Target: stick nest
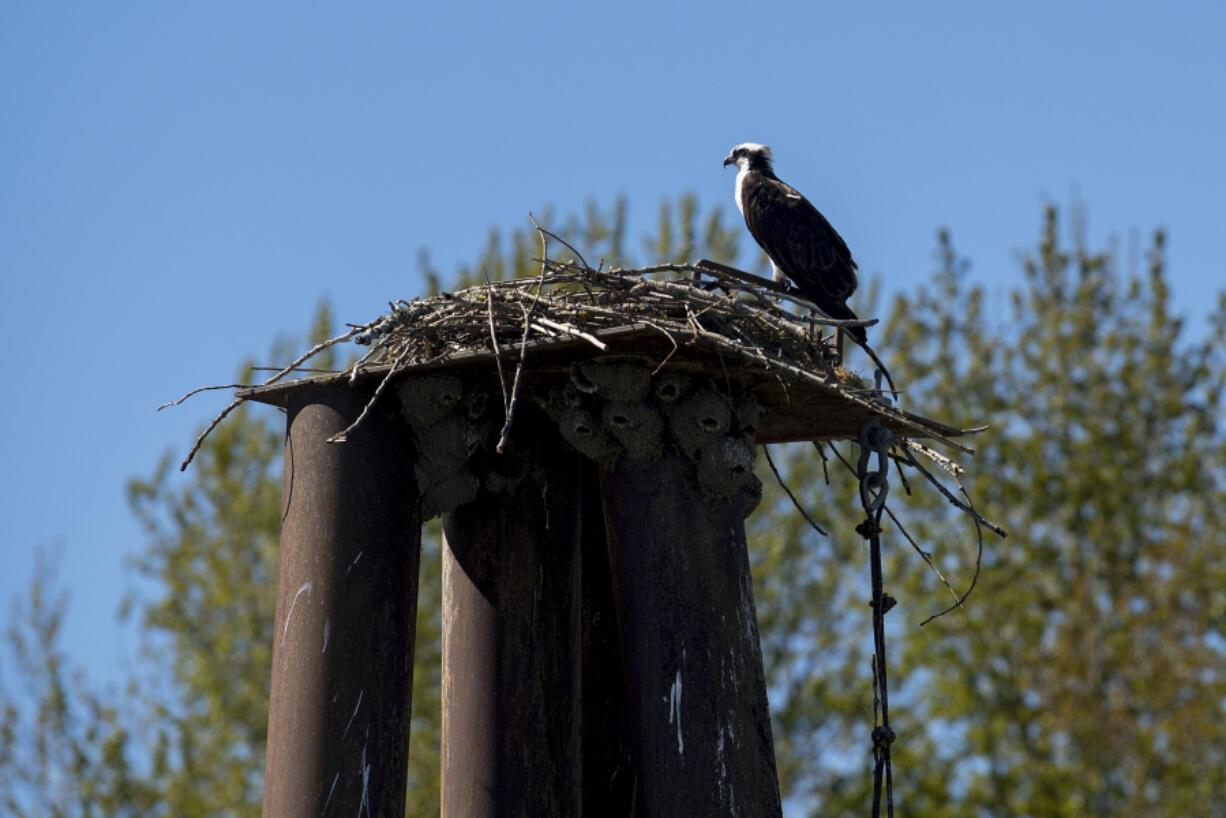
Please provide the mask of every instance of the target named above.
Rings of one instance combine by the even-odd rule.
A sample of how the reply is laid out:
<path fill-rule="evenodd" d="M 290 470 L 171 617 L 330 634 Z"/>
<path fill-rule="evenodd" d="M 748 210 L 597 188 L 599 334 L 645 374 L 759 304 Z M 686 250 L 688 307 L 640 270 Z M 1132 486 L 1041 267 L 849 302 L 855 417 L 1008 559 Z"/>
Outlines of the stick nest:
<path fill-rule="evenodd" d="M 597 332 L 636 324 L 654 329 L 677 346 L 696 340 L 725 341 L 743 354 L 749 352 L 810 371 L 831 374 L 838 361 L 830 335 L 823 338 L 818 327 L 849 323 L 796 315 L 782 308 L 779 298 L 795 299 L 773 282 L 745 275 L 741 278 L 703 266 L 667 265 L 631 270 L 596 270 L 577 263 L 544 260 L 541 276 L 489 283 L 426 298 L 395 302 L 390 313 L 362 330 L 353 340 L 372 346 L 362 364 L 393 364 L 398 368 L 432 363 L 472 352 L 500 352 L 520 344 L 527 335 L 537 339 L 582 339 L 603 350 Z M 658 278 L 668 274 L 690 277 Z"/>

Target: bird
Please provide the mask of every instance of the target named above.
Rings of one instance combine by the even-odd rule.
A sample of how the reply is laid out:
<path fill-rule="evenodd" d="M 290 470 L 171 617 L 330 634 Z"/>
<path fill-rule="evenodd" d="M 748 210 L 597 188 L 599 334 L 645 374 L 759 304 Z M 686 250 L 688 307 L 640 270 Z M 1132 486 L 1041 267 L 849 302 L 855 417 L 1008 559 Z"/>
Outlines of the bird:
<path fill-rule="evenodd" d="M 724 161 L 724 166 L 735 165 L 738 169 L 735 186 L 736 205 L 744 218 L 749 231 L 771 261 L 774 281 L 782 283 L 788 277 L 800 292 L 828 317 L 834 319 L 858 319 L 846 303 L 857 287 L 856 264 L 846 243 L 829 222 L 803 195 L 775 175 L 771 148 L 757 143 L 746 142 L 734 146 Z M 845 327 L 846 332 L 862 345 L 867 339 L 865 327 Z"/>

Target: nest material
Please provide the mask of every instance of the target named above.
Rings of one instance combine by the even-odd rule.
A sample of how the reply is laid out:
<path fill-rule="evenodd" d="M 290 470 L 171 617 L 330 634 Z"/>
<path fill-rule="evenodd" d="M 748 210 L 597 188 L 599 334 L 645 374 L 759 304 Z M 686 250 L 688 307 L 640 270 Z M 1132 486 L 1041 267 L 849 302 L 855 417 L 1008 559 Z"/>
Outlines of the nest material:
<path fill-rule="evenodd" d="M 664 265 L 632 270 L 599 270 L 583 264 L 545 259 L 538 277 L 488 283 L 426 298 L 394 302 L 389 313 L 333 341 L 351 338 L 371 349 L 343 374 L 350 379 L 383 375 L 375 397 L 398 372 L 496 362 L 509 427 L 527 358 L 529 378 L 548 375 L 559 361 L 567 365 L 585 356 L 627 353 L 654 362 L 653 376 L 663 370 L 722 375 L 727 380 L 751 380 L 767 415 L 760 441 L 852 439 L 869 415 L 878 414 L 891 429 L 909 437 L 937 439 L 961 451 L 970 451 L 950 439 L 964 431 L 897 409 L 876 389 L 840 365 L 831 327 L 875 324 L 874 320 L 834 320 L 786 311 L 783 300 L 810 307 L 783 285 L 709 262 L 692 265 Z M 265 386 L 239 396 L 276 402 L 277 389 Z M 503 362 L 516 365 L 513 380 Z"/>
<path fill-rule="evenodd" d="M 502 353 L 531 337 L 537 339 L 583 339 L 602 351 L 606 345 L 596 336 L 600 331 L 637 325 L 652 328 L 677 346 L 700 340 L 728 343 L 741 353 L 756 351 L 764 358 L 776 359 L 808 371 L 834 377 L 837 358 L 831 339 L 819 333 L 819 325 L 845 323 L 801 316 L 785 311 L 777 301 L 781 293 L 765 288 L 773 283 L 758 278 L 759 284 L 689 265 L 666 265 L 634 270 L 595 270 L 572 263 L 545 260 L 540 277 L 491 282 L 455 292 L 393 304 L 390 313 L 354 339 L 374 347 L 364 362 L 409 367 L 433 363 L 476 351 Z M 656 279 L 662 273 L 689 273 L 692 278 Z"/>
<path fill-rule="evenodd" d="M 257 386 L 230 385 L 198 389 L 163 407 L 174 405 L 205 389 L 238 388 L 235 398 L 202 433 L 180 467 L 185 469 L 205 438 L 227 414 L 247 399 L 284 406 L 289 394 L 298 388 L 379 378 L 366 409 L 370 409 L 397 374 L 455 367 L 496 365 L 506 417 L 500 448 L 511 422 L 528 358 L 528 378 L 551 375 L 584 357 L 624 355 L 654 362 L 651 377 L 672 372 L 722 376 L 726 382 L 750 382 L 765 413 L 758 441 L 852 439 L 869 416 L 879 416 L 887 427 L 905 437 L 935 439 L 966 453 L 972 450 L 950 439 L 969 432 L 896 408 L 883 393 L 839 365 L 832 332 L 824 335 L 819 328 L 873 325 L 876 320 L 834 320 L 789 312 L 781 306 L 784 300 L 811 307 L 787 286 L 704 260 L 695 265 L 670 264 L 632 270 L 605 270 L 545 258 L 538 277 L 492 282 L 436 296 L 392 303 L 389 313 L 316 345 Z M 287 380 L 287 375 L 304 373 L 303 365 L 324 349 L 350 339 L 370 349 L 344 371 Z M 332 441 L 341 442 L 365 417 L 366 411 Z M 884 372 L 872 348 L 862 346 Z M 513 380 L 503 364 L 515 365 Z"/>
<path fill-rule="evenodd" d="M 179 469 L 185 470 L 208 435 L 228 414 L 248 399 L 284 406 L 289 394 L 300 388 L 379 377 L 378 385 L 361 415 L 331 441 L 340 443 L 359 424 L 396 374 L 477 363 L 496 364 L 506 418 L 499 451 L 510 427 L 529 350 L 534 360 L 531 371 L 548 371 L 542 350 L 552 350 L 568 364 L 584 356 L 575 354 L 575 346 L 587 346 L 587 356 L 603 355 L 616 340 L 622 351 L 657 361 L 651 374 L 721 372 L 729 384 L 735 374 L 756 382 L 753 388 L 766 416 L 758 435 L 759 443 L 793 440 L 852 439 L 868 417 L 879 416 L 887 427 L 909 438 L 932 438 L 966 453 L 972 450 L 950 439 L 974 430 L 962 430 L 901 410 L 840 365 L 831 335 L 822 335 L 818 327 L 870 326 L 875 320 L 833 320 L 791 313 L 780 306 L 783 299 L 808 307 L 784 285 L 703 260 L 696 265 L 670 264 L 632 270 L 605 270 L 548 259 L 547 231 L 541 230 L 545 253 L 539 277 L 487 283 L 455 292 L 390 304 L 390 313 L 316 345 L 258 385 L 232 384 L 196 389 L 158 409 L 179 404 L 191 396 L 210 389 L 237 389 L 236 395 L 198 437 Z M 286 380 L 322 350 L 352 339 L 370 350 L 343 371 Z M 504 359 L 516 365 L 513 381 L 504 369 Z M 864 349 L 884 371 L 870 347 Z"/>

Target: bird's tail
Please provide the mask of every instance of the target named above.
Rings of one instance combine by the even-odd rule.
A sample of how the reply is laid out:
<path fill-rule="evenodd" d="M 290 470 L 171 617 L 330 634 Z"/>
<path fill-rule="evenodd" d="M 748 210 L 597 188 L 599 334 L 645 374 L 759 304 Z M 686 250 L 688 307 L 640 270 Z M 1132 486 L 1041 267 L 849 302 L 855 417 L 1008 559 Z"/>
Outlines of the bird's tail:
<path fill-rule="evenodd" d="M 867 339 L 866 328 L 857 326 L 855 327 L 844 327 L 843 329 L 854 339 L 862 345 L 867 343 Z M 856 319 L 858 317 L 853 314 L 847 316 L 852 319 Z"/>

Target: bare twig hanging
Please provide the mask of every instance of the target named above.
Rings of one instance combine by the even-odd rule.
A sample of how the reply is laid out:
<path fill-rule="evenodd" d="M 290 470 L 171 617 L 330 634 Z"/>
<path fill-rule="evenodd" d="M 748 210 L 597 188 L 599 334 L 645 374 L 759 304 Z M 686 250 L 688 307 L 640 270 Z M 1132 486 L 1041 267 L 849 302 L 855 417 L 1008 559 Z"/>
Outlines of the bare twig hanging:
<path fill-rule="evenodd" d="M 520 343 L 520 351 L 509 400 L 507 404 L 505 420 L 495 449 L 499 454 L 503 453 L 510 432 L 519 392 L 520 381 L 527 355 L 526 347 L 532 323 L 532 317 L 539 302 L 548 269 L 545 262 L 542 262 L 540 276 L 529 307 L 523 308 L 523 332 Z M 530 213 L 529 217 L 541 236 L 543 258 L 548 258 L 548 236 L 553 235 L 542 229 Z"/>
<path fill-rule="evenodd" d="M 178 405 L 195 395 L 205 391 L 228 389 L 244 389 L 251 388 L 251 384 L 229 384 L 227 385 L 219 385 L 200 387 L 192 390 L 176 400 L 165 403 L 158 406 L 156 411 L 160 411 L 166 408 Z"/>
<path fill-rule="evenodd" d="M 402 352 L 401 354 L 381 379 L 373 393 L 362 409 L 358 416 L 348 427 L 328 438 L 327 443 L 344 443 L 350 433 L 360 425 L 376 402 L 387 385 L 401 368 L 406 353 Z"/>
<path fill-rule="evenodd" d="M 304 362 L 325 349 L 334 345 L 350 339 L 389 320 L 385 315 L 363 325 L 353 327 L 345 333 L 317 344 L 269 378 L 262 382 L 261 386 L 271 385 L 297 369 Z M 180 471 L 185 471 L 209 434 L 227 415 L 241 404 L 245 399 L 240 397 L 233 400 L 217 415 L 197 438 L 185 459 L 180 463 Z M 195 391 L 168 405 L 174 405 L 202 390 Z"/>
<path fill-rule="evenodd" d="M 503 398 L 504 413 L 509 413 L 510 401 L 502 361 L 502 352 L 497 339 L 497 330 L 494 312 L 493 289 L 487 275 L 486 279 L 488 315 L 491 344 L 494 350 L 496 366 Z"/>
<path fill-rule="evenodd" d="M 822 536 L 828 536 L 828 532 L 815 522 L 804 508 L 783 479 L 771 456 L 769 446 L 763 445 L 762 448 L 770 468 L 780 486 L 785 492 L 797 510 L 813 529 Z"/>

